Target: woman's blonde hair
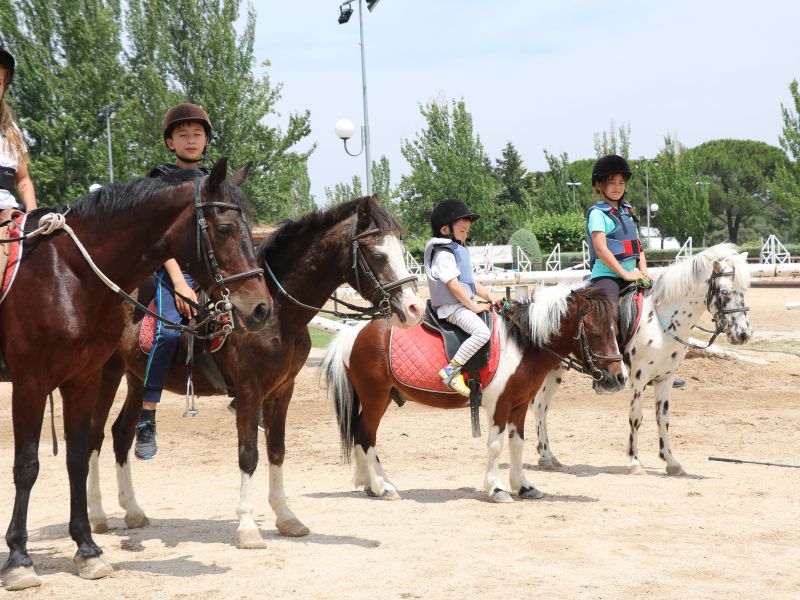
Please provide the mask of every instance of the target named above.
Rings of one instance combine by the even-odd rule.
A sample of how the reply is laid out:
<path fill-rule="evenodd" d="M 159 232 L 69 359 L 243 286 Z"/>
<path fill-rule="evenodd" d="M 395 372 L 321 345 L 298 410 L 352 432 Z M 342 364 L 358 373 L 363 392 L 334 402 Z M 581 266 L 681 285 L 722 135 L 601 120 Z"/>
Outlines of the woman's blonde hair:
<path fill-rule="evenodd" d="M 0 133 L 7 140 L 11 152 L 17 159 L 19 165 L 24 166 L 27 164 L 27 148 L 21 134 L 20 130 L 15 124 L 12 111 L 4 97 L 0 101 Z"/>

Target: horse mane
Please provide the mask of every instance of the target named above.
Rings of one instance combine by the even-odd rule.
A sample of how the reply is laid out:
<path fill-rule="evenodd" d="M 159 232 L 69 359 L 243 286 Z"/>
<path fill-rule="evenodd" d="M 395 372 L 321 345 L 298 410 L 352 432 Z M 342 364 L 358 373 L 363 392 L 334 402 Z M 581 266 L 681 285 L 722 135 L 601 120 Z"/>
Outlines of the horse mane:
<path fill-rule="evenodd" d="M 532 300 L 527 302 L 512 302 L 507 313 L 513 324 L 506 328 L 511 338 L 522 351 L 541 349 L 560 331 L 562 321 L 569 309 L 573 295 L 580 295 L 588 301 L 599 322 L 607 322 L 614 318 L 613 311 L 613 304 L 604 289 L 581 282 L 561 283 L 554 286 L 537 288 Z"/>
<path fill-rule="evenodd" d="M 731 258 L 735 268 L 733 287 L 738 290 L 746 290 L 749 286 L 749 273 L 746 267 L 746 261 L 744 257 L 740 257 L 738 247 L 731 243 L 722 243 L 708 248 L 691 259 L 669 266 L 660 274 L 654 278 L 653 296 L 656 301 L 664 303 L 693 294 L 701 287 L 705 287 L 713 269 L 714 261 L 722 262 Z"/>
<path fill-rule="evenodd" d="M 83 217 L 93 217 L 127 210 L 135 208 L 152 196 L 166 190 L 181 186 L 187 181 L 192 181 L 198 176 L 194 169 L 183 169 L 165 176 L 138 178 L 120 183 L 110 183 L 73 201 L 70 205 L 71 213 Z M 223 182 L 220 190 L 226 200 L 235 204 L 241 209 L 245 222 L 250 223 L 252 219 L 252 207 L 243 190 L 226 178 Z"/>
<path fill-rule="evenodd" d="M 282 222 L 279 227 L 260 244 L 258 251 L 258 258 L 259 264 L 273 248 L 281 248 L 299 239 L 308 239 L 318 232 L 325 231 L 356 214 L 359 205 L 363 197 L 334 206 L 326 210 L 316 209 L 294 220 L 288 219 Z M 381 235 L 395 234 L 399 236 L 404 234 L 404 228 L 378 201 L 373 197 L 368 200 L 370 206 L 371 224 L 378 229 Z"/>

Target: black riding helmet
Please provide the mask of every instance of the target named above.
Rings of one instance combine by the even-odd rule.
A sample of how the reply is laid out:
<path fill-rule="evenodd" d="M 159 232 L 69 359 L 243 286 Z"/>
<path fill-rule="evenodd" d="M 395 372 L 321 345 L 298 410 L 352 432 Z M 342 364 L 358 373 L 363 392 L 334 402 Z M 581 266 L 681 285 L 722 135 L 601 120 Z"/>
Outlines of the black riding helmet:
<path fill-rule="evenodd" d="M 15 59 L 13 55 L 7 50 L 4 47 L 0 46 L 0 65 L 4 68 L 9 71 L 8 84 L 10 84 L 12 78 L 14 73 L 15 67 Z"/>
<path fill-rule="evenodd" d="M 597 182 L 602 180 L 611 175 L 618 173 L 624 175 L 626 182 L 630 179 L 632 172 L 626 159 L 618 155 L 606 155 L 597 160 L 592 171 L 592 186 L 595 186 Z"/>
<path fill-rule="evenodd" d="M 473 221 L 481 217 L 476 213 L 471 212 L 465 203 L 457 199 L 445 199 L 437 204 L 432 211 L 431 220 L 432 231 L 435 238 L 441 235 L 440 230 L 442 226 L 449 225 L 460 219 L 465 218 L 471 219 Z"/>

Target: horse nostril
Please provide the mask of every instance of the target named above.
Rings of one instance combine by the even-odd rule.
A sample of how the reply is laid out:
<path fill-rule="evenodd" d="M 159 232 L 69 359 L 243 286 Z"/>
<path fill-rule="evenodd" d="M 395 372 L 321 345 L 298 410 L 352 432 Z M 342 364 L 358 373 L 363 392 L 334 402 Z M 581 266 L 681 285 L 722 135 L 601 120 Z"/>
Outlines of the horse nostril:
<path fill-rule="evenodd" d="M 416 304 L 410 304 L 408 307 L 408 312 L 416 321 L 421 317 L 422 313 L 420 306 Z"/>
<path fill-rule="evenodd" d="M 624 374 L 620 372 L 616 375 L 616 379 L 619 384 L 624 384 L 625 382 L 625 378 Z"/>

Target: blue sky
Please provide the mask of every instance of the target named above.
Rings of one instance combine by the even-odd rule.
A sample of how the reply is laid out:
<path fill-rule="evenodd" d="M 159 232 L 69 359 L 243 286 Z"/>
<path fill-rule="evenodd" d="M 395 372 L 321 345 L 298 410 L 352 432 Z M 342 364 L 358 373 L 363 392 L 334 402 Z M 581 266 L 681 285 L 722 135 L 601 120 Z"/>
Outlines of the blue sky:
<path fill-rule="evenodd" d="M 383 154 L 389 157 L 394 185 L 409 170 L 400 152 L 402 139 L 413 139 L 424 124 L 418 104 L 463 98 L 489 156 L 496 159 L 507 142 L 512 140 L 530 170 L 545 168 L 543 150 L 568 153 L 571 159 L 593 157 L 593 134 L 609 129 L 610 123 L 630 123 L 632 156 L 656 154 L 668 133 L 689 147 L 716 138 L 754 139 L 777 145 L 782 125 L 780 104 L 790 105 L 789 82 L 800 77 L 800 3 L 795 0 L 750 2 L 716 0 L 612 2 L 568 1 L 381 0 L 373 13 L 364 14 L 369 113 L 373 161 Z M 357 11 L 348 24 L 338 25 L 339 0 L 258 0 L 253 3 L 257 14 L 255 55 L 258 62 L 268 59 L 270 80 L 284 85 L 277 122 L 285 124 L 288 113 L 311 110 L 312 140 L 319 145 L 309 162 L 312 191 L 320 204 L 325 201 L 323 188 L 365 173 L 364 159 L 347 157 L 334 133 L 335 122 L 344 116 L 362 125 L 361 74 Z"/>

